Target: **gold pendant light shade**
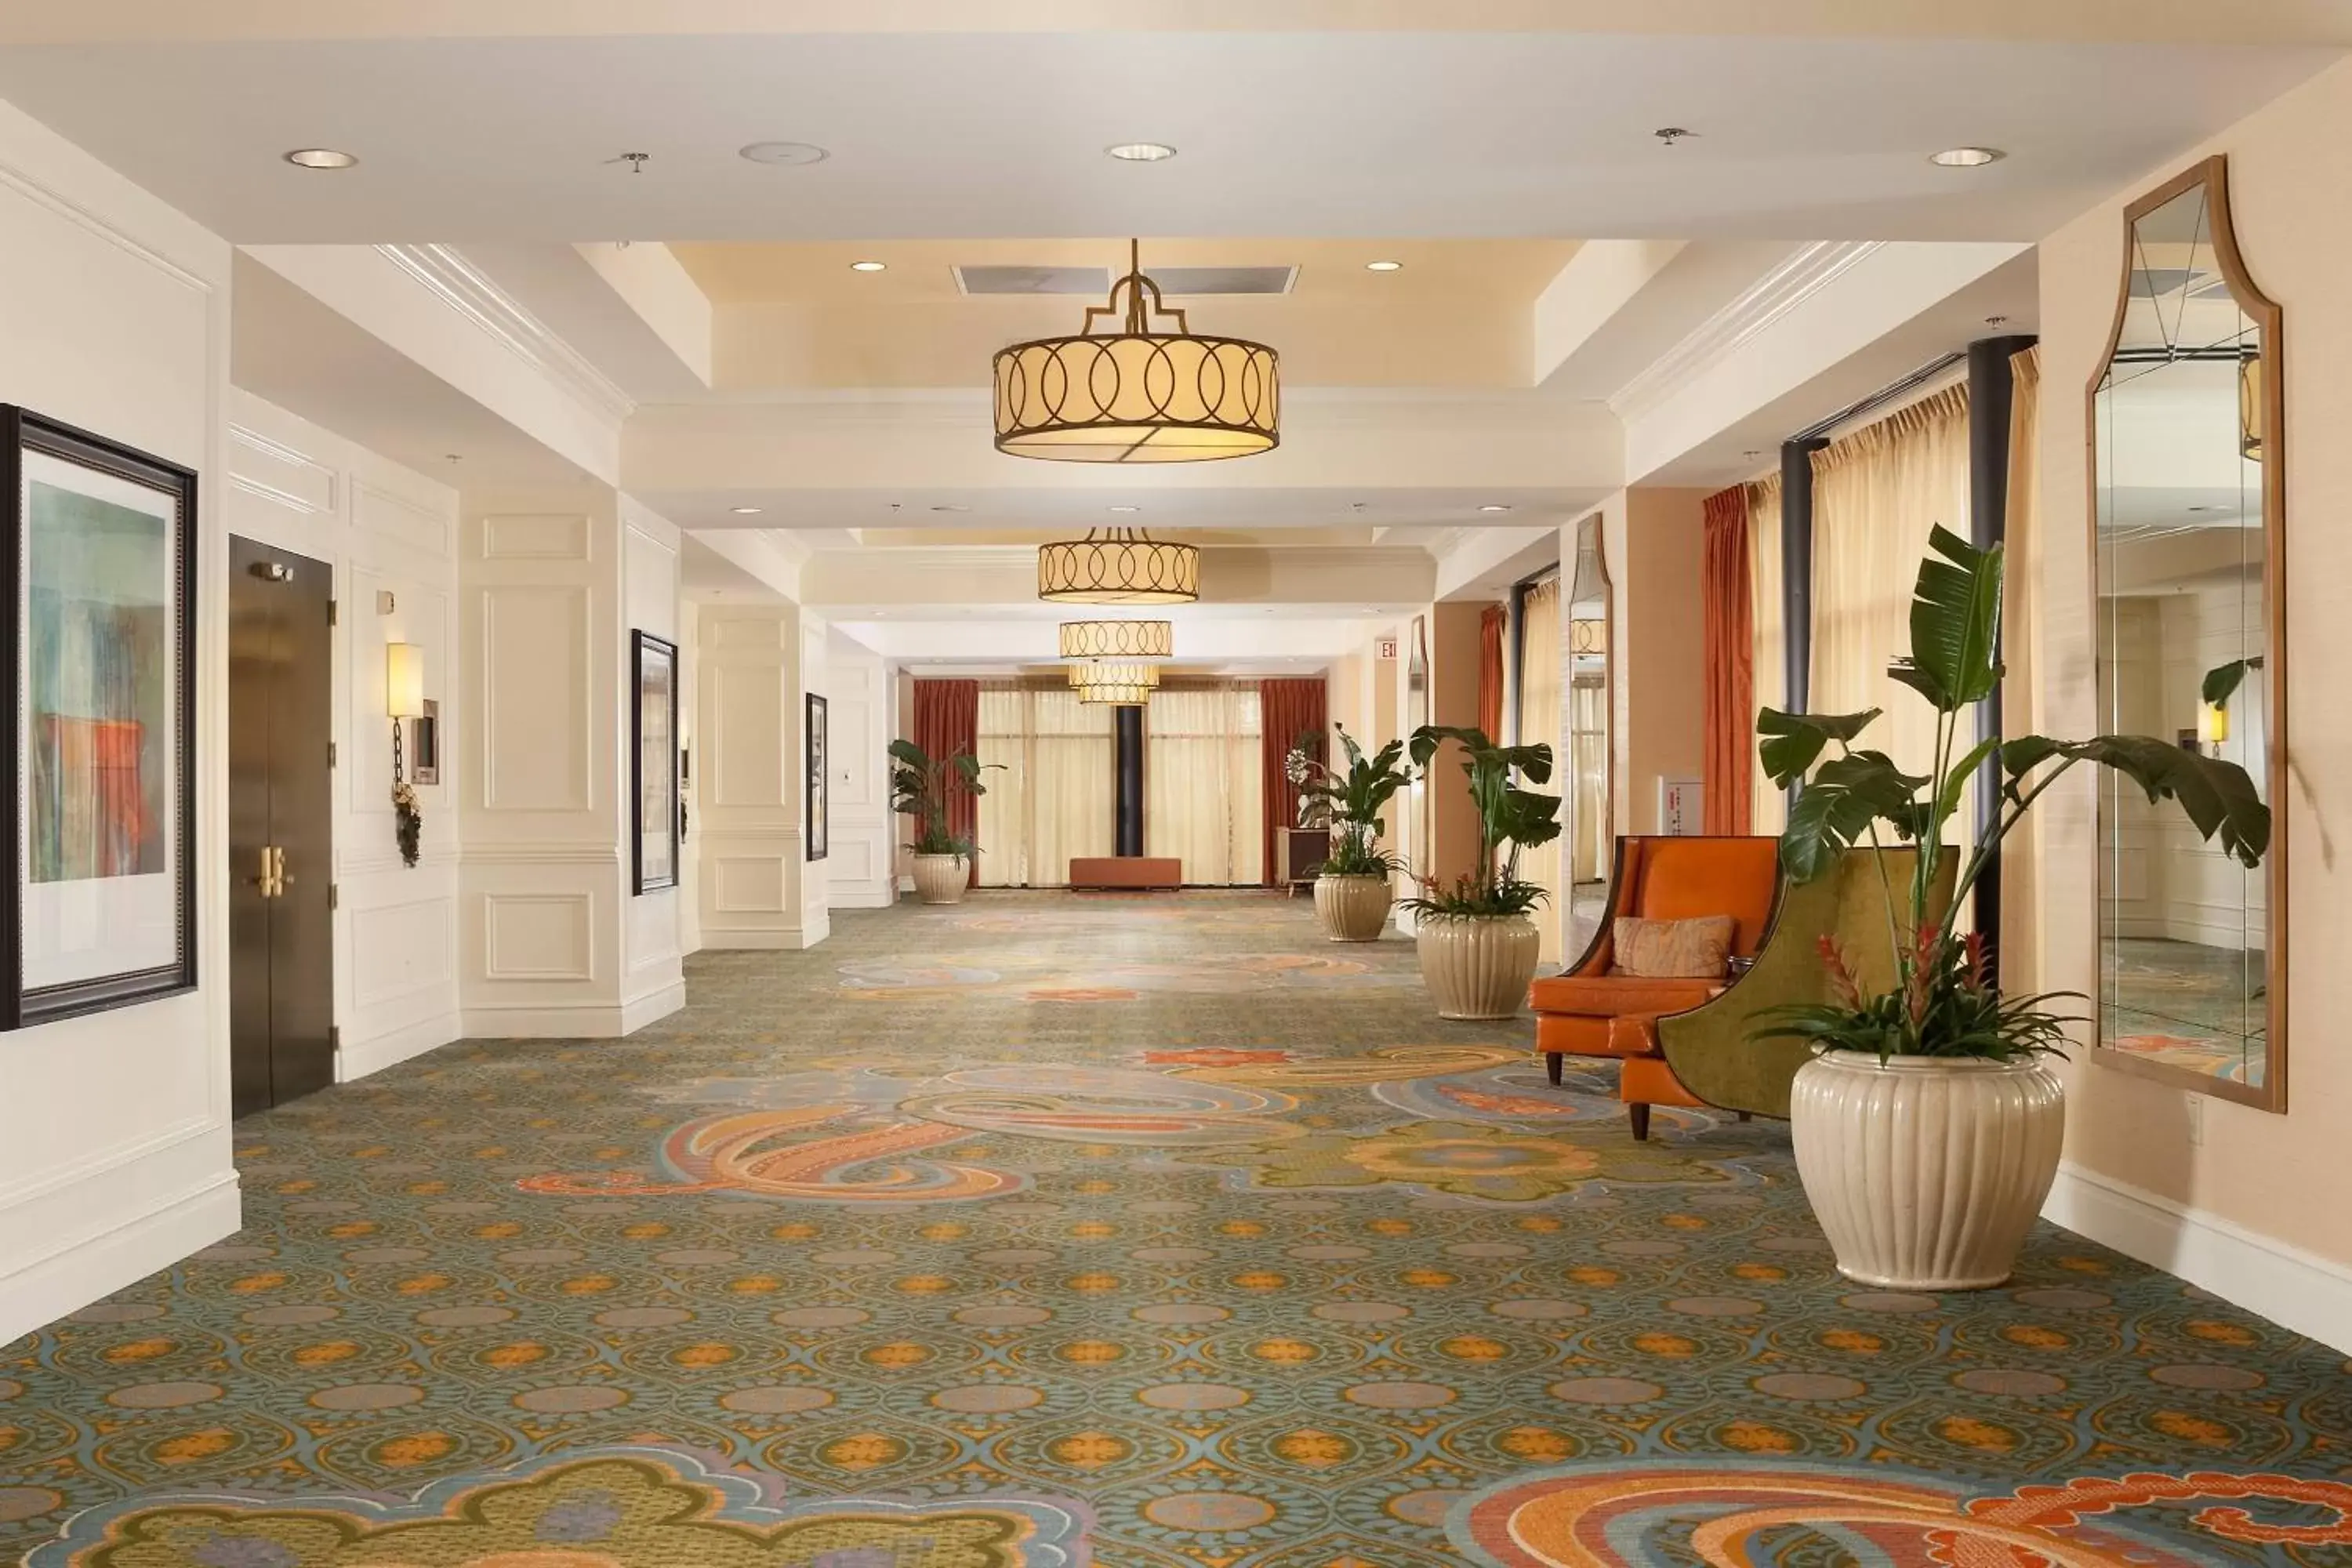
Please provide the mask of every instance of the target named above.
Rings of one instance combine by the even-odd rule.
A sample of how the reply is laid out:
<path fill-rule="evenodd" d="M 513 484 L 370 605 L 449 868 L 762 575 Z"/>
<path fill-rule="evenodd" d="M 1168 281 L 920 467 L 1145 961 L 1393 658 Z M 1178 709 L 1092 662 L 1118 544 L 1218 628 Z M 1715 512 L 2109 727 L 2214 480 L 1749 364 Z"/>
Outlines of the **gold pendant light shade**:
<path fill-rule="evenodd" d="M 1148 704 L 1153 687 L 1141 685 L 1089 685 L 1074 689 L 1078 700 L 1082 705 L 1101 705 L 1142 707 Z"/>
<path fill-rule="evenodd" d="M 1062 623 L 1059 627 L 1059 655 L 1065 659 L 1120 660 L 1164 659 L 1172 657 L 1172 626 L 1166 620 L 1090 620 Z"/>
<path fill-rule="evenodd" d="M 1103 604 L 1189 603 L 1198 599 L 1200 552 L 1195 546 L 1154 541 L 1139 529 L 1091 530 L 1085 540 L 1052 542 L 1039 548 L 1039 599 L 1053 602 Z"/>
<path fill-rule="evenodd" d="M 1157 665 L 1139 663 L 1083 663 L 1068 666 L 1068 679 L 1071 687 L 1083 692 L 1087 688 L 1099 686 L 1156 689 L 1160 683 L 1160 669 Z"/>
<path fill-rule="evenodd" d="M 995 446 L 1010 455 L 1051 460 L 1129 463 L 1213 460 L 1252 455 L 1278 444 L 1278 354 L 1261 343 L 1191 333 L 1184 310 L 1164 307 L 1158 285 L 1139 269 L 1139 247 L 1132 241 L 1130 271 L 1115 284 L 1105 306 L 1087 309 L 1079 334 L 1013 344 L 993 356 Z M 1119 331 L 1097 333 L 1099 320 L 1118 321 Z M 1152 331 L 1154 317 L 1172 322 L 1174 331 Z"/>

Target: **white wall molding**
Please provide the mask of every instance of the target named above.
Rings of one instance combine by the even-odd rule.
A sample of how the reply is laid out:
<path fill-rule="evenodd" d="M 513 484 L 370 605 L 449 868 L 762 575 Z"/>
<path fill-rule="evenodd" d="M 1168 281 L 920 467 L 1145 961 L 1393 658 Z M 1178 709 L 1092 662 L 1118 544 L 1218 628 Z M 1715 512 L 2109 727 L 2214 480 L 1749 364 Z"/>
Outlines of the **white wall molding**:
<path fill-rule="evenodd" d="M 1824 241 L 1802 247 L 1700 324 L 1609 398 L 1610 406 L 1629 422 L 1655 408 L 1723 357 L 1757 336 L 1878 248 L 1881 241 Z"/>
<path fill-rule="evenodd" d="M 235 1234 L 241 1226 L 240 1188 L 236 1172 L 231 1169 L 205 1175 L 177 1193 L 156 1200 L 151 1196 L 143 1212 L 110 1228 L 76 1238 L 0 1280 L 0 1333 L 9 1342 L 36 1331 Z"/>
<path fill-rule="evenodd" d="M 346 1037 L 341 1044 L 337 1081 L 348 1082 L 424 1055 L 462 1037 L 462 1017 L 454 1011 L 436 1014 L 360 1040 Z"/>
<path fill-rule="evenodd" d="M 2050 1222 L 2181 1279 L 2251 1311 L 2347 1354 L 2352 1354 L 2352 1268 L 2202 1211 L 2068 1162 L 2063 1165 L 2042 1215 Z"/>
<path fill-rule="evenodd" d="M 436 244 L 377 246 L 377 250 L 512 354 L 564 387 L 596 412 L 615 422 L 625 420 L 635 408 L 635 399 L 450 246 Z"/>

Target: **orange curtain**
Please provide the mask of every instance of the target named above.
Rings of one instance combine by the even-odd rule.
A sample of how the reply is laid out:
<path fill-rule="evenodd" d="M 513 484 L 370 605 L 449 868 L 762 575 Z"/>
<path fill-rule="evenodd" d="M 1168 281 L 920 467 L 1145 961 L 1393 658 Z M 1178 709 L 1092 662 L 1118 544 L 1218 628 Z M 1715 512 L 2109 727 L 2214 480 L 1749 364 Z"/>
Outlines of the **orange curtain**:
<path fill-rule="evenodd" d="M 1324 678 L 1266 679 L 1260 684 L 1262 783 L 1264 810 L 1262 873 L 1266 886 L 1272 886 L 1279 866 L 1275 847 L 1277 830 L 1296 824 L 1299 793 L 1285 773 L 1285 758 L 1302 735 L 1325 736 L 1328 731 L 1328 690 Z"/>
<path fill-rule="evenodd" d="M 1503 731 L 1506 635 L 1508 624 L 1508 612 L 1505 605 L 1488 605 L 1482 613 L 1480 626 L 1480 653 L 1477 725 L 1492 743 L 1502 744 L 1507 739 Z"/>
<path fill-rule="evenodd" d="M 1703 789 L 1705 830 L 1711 835 L 1746 835 L 1751 831 L 1755 733 L 1754 679 L 1748 497 L 1742 486 L 1708 496 L 1704 507 L 1703 606 L 1704 714 Z"/>
<path fill-rule="evenodd" d="M 935 763 L 961 751 L 978 754 L 978 721 L 980 684 L 976 679 L 918 679 L 913 684 L 913 740 Z M 946 786 L 948 824 L 950 833 L 977 838 L 978 800 L 951 772 Z M 976 857 L 970 868 L 970 886 L 978 887 L 979 865 Z"/>

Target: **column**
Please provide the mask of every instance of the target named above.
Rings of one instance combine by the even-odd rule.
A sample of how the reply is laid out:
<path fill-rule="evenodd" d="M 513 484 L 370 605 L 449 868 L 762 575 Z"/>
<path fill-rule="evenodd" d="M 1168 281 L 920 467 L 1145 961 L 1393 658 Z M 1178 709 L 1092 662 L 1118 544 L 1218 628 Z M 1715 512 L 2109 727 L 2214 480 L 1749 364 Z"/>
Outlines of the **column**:
<path fill-rule="evenodd" d="M 828 878 L 824 862 L 810 860 L 806 813 L 808 774 L 807 695 L 823 680 L 826 624 L 787 599 L 706 601 L 698 607 L 697 781 L 699 924 L 705 949 L 800 949 L 814 945 L 829 933 Z"/>

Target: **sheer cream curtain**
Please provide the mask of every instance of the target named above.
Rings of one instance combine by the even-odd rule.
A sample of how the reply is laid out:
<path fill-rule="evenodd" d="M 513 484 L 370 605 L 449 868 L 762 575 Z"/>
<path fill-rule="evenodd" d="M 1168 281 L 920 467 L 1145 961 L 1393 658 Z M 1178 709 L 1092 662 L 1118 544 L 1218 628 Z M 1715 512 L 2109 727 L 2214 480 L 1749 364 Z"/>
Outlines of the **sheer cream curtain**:
<path fill-rule="evenodd" d="M 1254 685 L 1199 688 L 1164 688 L 1152 692 L 1145 714 L 1145 853 L 1180 858 L 1187 884 L 1258 886 L 1263 880 L 1263 795 L 1260 700 Z"/>
<path fill-rule="evenodd" d="M 978 757 L 982 764 L 1001 764 L 1005 771 L 986 774 L 987 794 L 980 801 L 981 880 L 983 886 L 1066 886 L 1070 858 L 1110 855 L 1114 851 L 1116 746 L 1111 707 L 1082 704 L 1067 688 L 991 683 L 981 690 Z"/>
<path fill-rule="evenodd" d="M 1820 713 L 1850 713 L 1875 707 L 1884 710 L 1863 742 L 1885 752 L 1908 773 L 1926 773 L 1933 763 L 1937 714 L 1924 699 L 1886 677 L 1890 661 L 1909 652 L 1909 608 L 1918 568 L 1936 524 L 1966 537 L 1970 528 L 1968 389 L 1962 384 L 1935 394 L 1834 443 L 1814 456 L 1813 616 L 1811 708 Z M 1969 845 L 1971 807 L 1965 804 L 1948 829 L 1950 842 Z M 1972 722 L 1964 715 L 1955 757 L 1975 742 Z"/>
<path fill-rule="evenodd" d="M 1519 744 L 1549 746 L 1555 763 L 1550 784 L 1535 787 L 1559 795 L 1573 785 L 1572 764 L 1562 749 L 1561 655 L 1561 583 L 1557 574 L 1528 586 L 1521 598 L 1517 731 Z M 1540 960 L 1552 962 L 1560 956 L 1561 936 L 1567 918 L 1562 897 L 1561 839 L 1522 853 L 1519 869 L 1523 879 L 1547 889 L 1552 897 L 1537 918 L 1541 935 Z"/>
<path fill-rule="evenodd" d="M 1778 474 L 1747 485 L 1753 646 L 1753 700 L 1759 709 L 1786 707 L 1786 639 L 1782 601 L 1781 487 Z M 1752 778 L 1751 833 L 1775 837 L 1786 827 L 1786 795 L 1763 774 L 1759 764 Z"/>

